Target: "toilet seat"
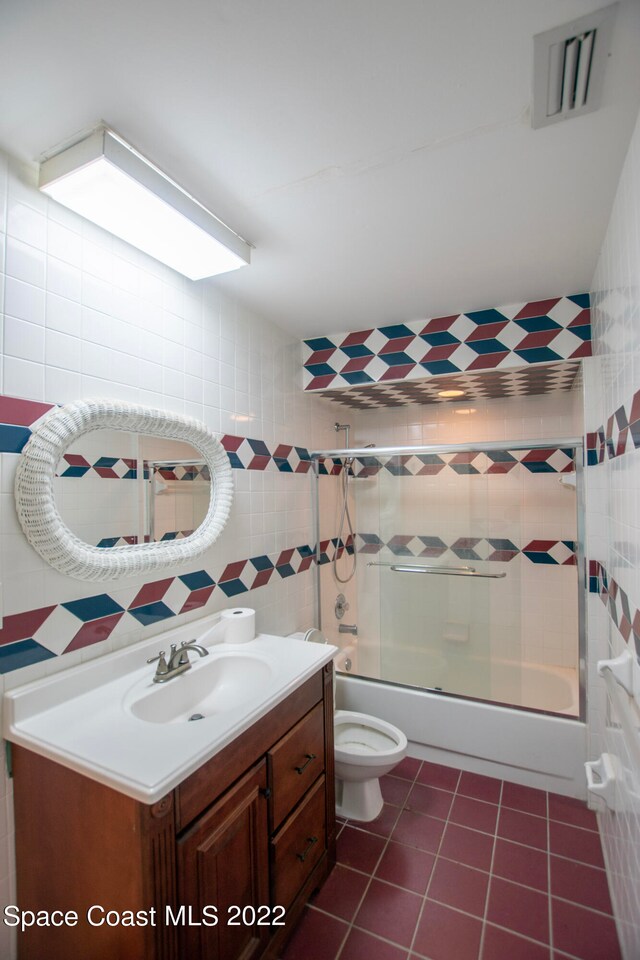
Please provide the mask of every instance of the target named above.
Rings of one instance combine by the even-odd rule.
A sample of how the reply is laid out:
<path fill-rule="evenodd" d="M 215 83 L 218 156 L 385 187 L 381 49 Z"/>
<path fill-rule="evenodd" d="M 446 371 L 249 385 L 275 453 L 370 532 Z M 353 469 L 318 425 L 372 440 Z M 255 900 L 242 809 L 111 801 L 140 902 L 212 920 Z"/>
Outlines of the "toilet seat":
<path fill-rule="evenodd" d="M 334 715 L 334 741 L 336 758 L 360 766 L 369 765 L 373 762 L 383 764 L 397 758 L 398 751 L 406 750 L 407 738 L 400 730 L 384 720 L 362 713 L 338 710 Z"/>

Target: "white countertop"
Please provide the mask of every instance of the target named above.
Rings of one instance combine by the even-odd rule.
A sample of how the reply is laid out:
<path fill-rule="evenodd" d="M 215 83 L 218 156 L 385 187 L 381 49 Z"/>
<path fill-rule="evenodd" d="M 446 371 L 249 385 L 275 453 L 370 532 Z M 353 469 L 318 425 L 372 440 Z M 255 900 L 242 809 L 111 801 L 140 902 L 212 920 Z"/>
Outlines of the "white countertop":
<path fill-rule="evenodd" d="M 3 707 L 3 734 L 7 739 L 147 804 L 156 802 L 288 696 L 295 689 L 334 657 L 337 647 L 263 634 L 246 644 L 214 643 L 218 618 L 214 616 L 195 621 L 138 644 L 5 693 Z M 179 684 L 214 662 L 212 658 L 233 655 L 255 657 L 269 664 L 271 675 L 248 701 L 195 721 L 153 722 L 136 717 L 130 708 L 133 702 L 170 695 L 171 685 Z M 192 654 L 193 669 L 162 684 L 153 684 L 154 667 L 145 661 L 169 644 L 194 639 L 210 650 L 211 656 L 200 658 Z"/>

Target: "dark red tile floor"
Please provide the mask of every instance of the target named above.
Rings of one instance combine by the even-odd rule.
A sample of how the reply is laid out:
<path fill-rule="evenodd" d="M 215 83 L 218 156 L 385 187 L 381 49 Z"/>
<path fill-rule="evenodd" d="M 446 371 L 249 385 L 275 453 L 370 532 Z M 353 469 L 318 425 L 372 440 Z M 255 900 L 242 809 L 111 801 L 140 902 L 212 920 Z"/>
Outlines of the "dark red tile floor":
<path fill-rule="evenodd" d="M 310 902 L 283 956 L 283 960 L 528 960 L 621 960 L 595 816 L 579 801 L 407 757 L 382 783 L 385 806 L 376 821 L 366 824 L 346 821 L 339 824 L 337 865 L 321 891 Z"/>

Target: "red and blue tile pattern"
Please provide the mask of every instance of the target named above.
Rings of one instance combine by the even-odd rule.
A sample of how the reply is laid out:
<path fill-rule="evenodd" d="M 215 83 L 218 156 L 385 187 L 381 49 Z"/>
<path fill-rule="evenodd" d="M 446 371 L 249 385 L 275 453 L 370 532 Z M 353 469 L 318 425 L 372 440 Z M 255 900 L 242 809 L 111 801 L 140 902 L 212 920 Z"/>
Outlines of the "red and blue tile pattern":
<path fill-rule="evenodd" d="M 386 457 L 366 456 L 356 458 L 352 470 L 357 478 L 375 477 L 380 471 L 385 470 L 397 477 L 434 476 L 446 469 L 461 475 L 507 474 L 519 466 L 531 473 L 570 473 L 575 471 L 575 459 L 574 448 L 551 448 L 528 450 L 477 452 L 412 454 Z M 334 465 L 342 462 L 333 460 Z"/>
<path fill-rule="evenodd" d="M 51 409 L 54 405 L 5 396 L 0 396 L 0 452 L 19 453 L 29 438 L 31 431 L 31 425 Z"/>
<path fill-rule="evenodd" d="M 225 434 L 220 440 L 228 455 L 233 469 L 260 470 L 272 470 L 282 473 L 307 474 L 312 466 L 311 455 L 307 448 L 290 444 L 279 444 L 270 450 L 264 441 Z M 29 438 L 32 425 L 55 405 L 4 396 L 0 396 L 0 453 L 19 453 Z M 68 465 L 59 475 L 67 477 L 91 476 L 113 479 L 135 479 L 137 463 L 131 458 L 103 457 L 92 463 L 82 456 L 75 454 L 65 454 L 63 460 Z M 199 480 L 208 478 L 208 468 L 194 465 L 168 466 L 163 474 L 167 480 Z M 145 478 L 148 467 L 145 463 Z"/>
<path fill-rule="evenodd" d="M 319 390 L 318 395 L 352 409 L 370 409 L 403 406 L 414 404 L 449 403 L 453 399 L 442 395 L 448 391 L 458 391 L 458 403 L 464 394 L 464 403 L 554 394 L 572 390 L 580 368 L 580 360 L 570 360 L 544 364 L 540 364 L 471 373 L 467 371 L 451 375 L 442 375 L 420 380 L 405 380 L 380 382 Z"/>
<path fill-rule="evenodd" d="M 57 476 L 63 478 L 81 478 L 86 477 L 108 479 L 137 479 L 137 461 L 132 458 L 126 458 L 102 456 L 92 463 L 83 456 L 78 454 L 64 454 L 59 465 Z M 145 480 L 149 477 L 145 469 Z"/>
<path fill-rule="evenodd" d="M 588 294 L 578 294 L 443 317 L 397 324 L 327 337 L 312 338 L 304 341 L 304 384 L 306 391 L 394 381 L 403 381 L 468 372 L 494 370 L 580 359 L 591 354 L 590 300 Z"/>
<path fill-rule="evenodd" d="M 640 390 L 637 390 L 628 405 L 621 405 L 607 420 L 606 425 L 602 425 L 586 435 L 587 465 L 595 466 L 629 453 L 640 448 Z"/>
<path fill-rule="evenodd" d="M 266 585 L 274 578 L 283 579 L 308 571 L 316 558 L 313 546 L 305 544 L 283 550 L 276 554 L 259 556 L 228 564 L 214 576 L 205 570 L 165 578 L 147 584 L 136 590 L 126 606 L 105 593 L 5 617 L 0 634 L 0 673 L 7 673 L 19 668 L 79 649 L 108 638 L 123 618 L 129 621 L 129 628 L 154 624 L 206 606 L 216 589 L 230 600 L 239 595 Z M 321 563 L 330 562 L 337 550 L 340 556 L 345 548 L 336 538 L 320 543 Z"/>
<path fill-rule="evenodd" d="M 508 562 L 520 555 L 537 564 L 571 566 L 576 565 L 576 543 L 572 540 L 539 539 L 528 542 L 525 546 L 518 547 L 510 538 L 460 537 L 451 543 L 446 543 L 441 537 L 432 535 L 396 534 L 385 542 L 376 533 L 356 533 L 356 549 L 359 554 L 377 555 L 387 550 L 396 558 L 427 558 L 497 562 Z"/>
<path fill-rule="evenodd" d="M 604 565 L 595 560 L 590 560 L 588 564 L 589 576 L 589 592 L 598 595 L 605 606 L 612 621 L 624 640 L 631 648 L 640 661 L 640 611 L 632 606 L 627 593 L 608 573 Z"/>
<path fill-rule="evenodd" d="M 637 390 L 628 404 L 620 406 L 614 413 L 609 416 L 606 423 L 595 430 L 586 434 L 586 453 L 588 466 L 596 466 L 625 455 L 629 455 L 640 448 L 640 390 Z M 588 563 L 590 592 L 599 595 L 606 608 L 613 623 L 625 641 L 633 649 L 640 662 L 640 610 L 633 607 L 627 593 L 608 573 L 605 566 L 598 560 L 590 559 Z"/>

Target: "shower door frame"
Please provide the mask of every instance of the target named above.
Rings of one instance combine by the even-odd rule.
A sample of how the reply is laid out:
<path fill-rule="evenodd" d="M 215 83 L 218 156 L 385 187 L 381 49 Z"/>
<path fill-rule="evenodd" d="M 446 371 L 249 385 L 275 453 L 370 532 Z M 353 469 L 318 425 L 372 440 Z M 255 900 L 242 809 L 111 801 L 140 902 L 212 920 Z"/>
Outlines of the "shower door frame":
<path fill-rule="evenodd" d="M 556 448 L 569 448 L 574 450 L 576 485 L 576 535 L 575 548 L 577 577 L 578 627 L 578 661 L 579 721 L 586 722 L 586 695 L 587 673 L 586 646 L 586 579 L 585 550 L 584 443 L 582 437 L 561 437 L 544 439 L 487 441 L 462 444 L 436 444 L 428 445 L 349 448 L 336 448 L 313 451 L 310 455 L 313 466 L 313 520 L 315 543 L 315 573 L 316 583 L 315 600 L 316 608 L 315 615 L 317 628 L 322 630 L 321 603 L 320 528 L 319 497 L 320 460 L 370 457 L 375 456 L 389 457 L 428 454 L 485 453 L 508 450 L 530 450 Z M 450 694 L 440 693 L 444 697 Z"/>

